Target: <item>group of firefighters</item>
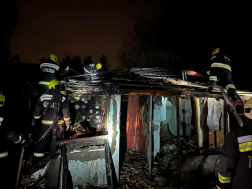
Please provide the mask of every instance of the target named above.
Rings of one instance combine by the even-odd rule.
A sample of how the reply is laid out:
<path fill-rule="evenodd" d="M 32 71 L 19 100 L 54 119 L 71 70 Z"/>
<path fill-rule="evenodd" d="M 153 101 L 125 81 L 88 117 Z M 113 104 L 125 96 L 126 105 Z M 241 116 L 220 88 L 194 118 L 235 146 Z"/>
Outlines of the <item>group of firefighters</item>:
<path fill-rule="evenodd" d="M 218 180 L 215 186 L 219 189 L 226 189 L 231 188 L 236 189 L 241 188 L 248 189 L 252 189 L 252 122 L 249 121 L 252 119 L 252 97 L 244 106 L 246 118 L 244 126 L 233 130 L 226 137 L 225 142 L 221 149 L 220 160 L 220 164 L 218 176 Z M 37 163 L 40 159 L 44 157 L 44 153 L 50 151 L 50 146 L 52 139 L 52 132 L 49 132 L 45 135 L 51 125 L 53 125 L 55 121 L 55 109 L 56 103 L 52 101 L 55 97 L 55 92 L 61 85 L 58 79 L 59 66 L 55 63 L 59 60 L 55 54 L 50 54 L 46 62 L 40 64 L 41 72 L 41 80 L 39 83 L 39 96 L 34 113 L 33 128 L 39 128 L 34 154 L 33 163 Z M 24 144 L 25 140 L 22 135 L 15 131 L 12 119 L 10 112 L 5 110 L 5 102 L 11 99 L 5 98 L 4 93 L 0 93 L 0 153 L 1 181 L 4 181 L 8 180 L 8 174 L 2 171 L 8 169 L 8 153 L 9 155 L 8 143 L 12 142 L 18 145 Z M 210 75 L 210 85 L 209 89 L 210 93 L 215 87 L 218 80 L 222 86 L 226 88 L 228 95 L 234 102 L 237 101 L 237 94 L 231 75 L 231 71 L 230 60 L 225 51 L 217 47 L 212 53 Z M 70 118 L 69 106 L 67 97 L 59 93 L 60 108 L 58 113 L 59 119 L 57 119 L 57 139 L 63 139 L 65 131 L 69 130 Z M 102 65 L 100 63 L 96 64 L 90 64 L 84 67 L 84 74 L 85 80 L 89 80 L 96 79 L 97 70 L 101 69 Z"/>
<path fill-rule="evenodd" d="M 44 136 L 45 133 L 54 122 L 55 120 L 55 115 L 58 114 L 59 118 L 57 120 L 56 139 L 63 139 L 65 132 L 69 129 L 70 123 L 70 116 L 68 100 L 65 96 L 60 93 L 58 94 L 60 103 L 59 106 L 59 112 L 55 112 L 55 107 L 57 102 L 53 101 L 56 95 L 55 90 L 61 86 L 59 79 L 58 79 L 60 75 L 59 70 L 60 67 L 56 64 L 58 60 L 57 56 L 54 54 L 50 54 L 48 58 L 44 63 L 40 64 L 41 74 L 41 78 L 39 82 L 38 98 L 36 106 L 34 112 L 34 117 L 32 123 L 31 134 L 33 135 L 37 133 L 35 140 L 37 141 L 35 147 L 33 155 L 33 164 L 35 164 L 41 160 L 45 156 L 44 152 L 49 152 L 51 143 L 53 137 L 51 132 Z M 10 169 L 9 154 L 9 148 L 11 142 L 18 145 L 24 145 L 26 142 L 22 134 L 16 131 L 14 125 L 12 113 L 9 109 L 6 108 L 5 103 L 11 100 L 4 96 L 4 90 L 0 94 L 0 164 L 1 171 L 0 180 L 0 184 L 8 180 L 12 174 Z M 91 64 L 84 66 L 84 76 L 85 80 L 93 80 L 97 79 L 96 72 L 102 68 L 102 64 L 100 63 L 95 64 L 91 63 Z"/>

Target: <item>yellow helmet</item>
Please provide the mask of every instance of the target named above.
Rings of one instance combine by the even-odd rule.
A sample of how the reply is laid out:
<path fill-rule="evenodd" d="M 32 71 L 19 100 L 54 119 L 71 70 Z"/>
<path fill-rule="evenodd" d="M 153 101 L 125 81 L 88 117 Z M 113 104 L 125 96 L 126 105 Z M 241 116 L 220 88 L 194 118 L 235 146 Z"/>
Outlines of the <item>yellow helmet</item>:
<path fill-rule="evenodd" d="M 0 94 L 0 107 L 3 107 L 5 101 L 5 97 L 1 92 Z"/>
<path fill-rule="evenodd" d="M 52 80 L 49 82 L 49 89 L 50 89 L 54 88 L 54 90 L 56 85 L 61 85 L 60 81 L 59 81 L 56 79 Z"/>
<path fill-rule="evenodd" d="M 55 64 L 58 60 L 58 57 L 54 54 L 50 54 L 49 57 L 49 58 L 55 62 Z"/>
<path fill-rule="evenodd" d="M 96 66 L 97 68 L 101 69 L 102 68 L 102 64 L 101 63 L 97 63 Z"/>
<path fill-rule="evenodd" d="M 212 52 L 212 56 L 215 55 L 215 54 L 220 52 L 220 48 L 217 48 Z"/>

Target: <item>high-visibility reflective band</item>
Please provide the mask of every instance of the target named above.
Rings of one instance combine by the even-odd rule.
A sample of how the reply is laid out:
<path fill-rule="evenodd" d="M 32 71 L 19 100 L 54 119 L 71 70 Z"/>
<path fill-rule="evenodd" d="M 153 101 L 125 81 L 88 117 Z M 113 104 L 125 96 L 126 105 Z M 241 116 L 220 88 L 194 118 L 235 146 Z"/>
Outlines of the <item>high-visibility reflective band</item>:
<path fill-rule="evenodd" d="M 238 137 L 237 139 L 239 144 L 239 148 L 240 152 L 243 152 L 252 151 L 252 135 L 245 135 L 247 136 Z"/>
<path fill-rule="evenodd" d="M 44 155 L 44 153 L 40 153 L 34 152 L 34 156 L 37 157 L 43 157 Z"/>
<path fill-rule="evenodd" d="M 231 89 L 229 88 L 233 88 L 236 89 L 234 85 L 232 84 L 230 84 L 226 86 L 226 90 Z"/>
<path fill-rule="evenodd" d="M 44 63 L 40 65 L 40 68 L 44 67 L 47 68 L 45 67 L 52 68 L 58 71 L 59 70 L 59 66 L 55 64 L 48 63 Z"/>
<path fill-rule="evenodd" d="M 239 144 L 239 148 L 240 152 L 243 152 L 252 151 L 252 142 L 247 142 Z"/>
<path fill-rule="evenodd" d="M 219 174 L 221 173 L 218 173 L 218 177 L 220 182 L 223 183 L 231 183 L 231 177 L 224 177 Z"/>
<path fill-rule="evenodd" d="M 64 102 L 66 98 L 63 96 L 62 98 L 62 102 Z"/>
<path fill-rule="evenodd" d="M 210 76 L 209 80 L 212 81 L 217 81 L 217 77 L 215 76 Z"/>
<path fill-rule="evenodd" d="M 52 95 L 45 94 L 41 96 L 40 99 L 41 101 L 52 100 L 50 99 L 54 96 Z"/>
<path fill-rule="evenodd" d="M 217 188 L 218 189 L 222 189 L 217 185 L 216 184 Z"/>
<path fill-rule="evenodd" d="M 43 98 L 39 99 L 42 101 L 40 102 L 46 101 L 50 101 L 52 99 L 49 97 L 47 98 Z"/>
<path fill-rule="evenodd" d="M 4 158 L 8 156 L 8 152 L 9 151 L 0 153 L 0 158 Z"/>
<path fill-rule="evenodd" d="M 50 125 L 54 122 L 52 121 L 46 120 L 42 120 L 42 124 L 46 124 Z M 64 122 L 64 120 L 60 120 L 59 119 L 58 124 L 63 124 Z"/>
<path fill-rule="evenodd" d="M 245 135 L 247 136 L 238 137 L 237 139 L 239 143 L 240 145 L 240 143 L 251 142 L 252 140 L 252 135 Z"/>
<path fill-rule="evenodd" d="M 34 116 L 35 119 L 38 119 L 42 116 L 40 115 L 38 116 Z"/>
<path fill-rule="evenodd" d="M 218 67 L 228 69 L 230 71 L 231 71 L 231 67 L 229 65 L 221 63 L 215 63 L 211 64 L 211 67 Z"/>
<path fill-rule="evenodd" d="M 39 84 L 42 85 L 49 85 L 49 82 L 44 81 L 40 81 Z"/>
<path fill-rule="evenodd" d="M 70 119 L 70 117 L 66 118 L 64 118 L 64 121 L 69 121 Z"/>
<path fill-rule="evenodd" d="M 84 66 L 84 71 L 88 73 L 91 73 L 85 68 Z"/>
<path fill-rule="evenodd" d="M 19 140 L 17 142 L 13 142 L 16 143 L 16 144 L 21 142 L 22 141 L 22 137 L 20 136 L 19 135 Z"/>

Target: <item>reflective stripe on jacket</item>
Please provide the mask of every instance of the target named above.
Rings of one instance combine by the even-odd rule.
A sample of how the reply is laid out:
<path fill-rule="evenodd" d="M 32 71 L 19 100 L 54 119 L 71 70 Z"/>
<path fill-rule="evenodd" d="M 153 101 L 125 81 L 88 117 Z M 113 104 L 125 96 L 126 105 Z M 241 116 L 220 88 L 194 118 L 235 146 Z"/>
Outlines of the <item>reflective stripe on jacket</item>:
<path fill-rule="evenodd" d="M 42 63 L 40 66 L 41 72 L 41 76 L 40 80 L 39 85 L 44 85 L 48 87 L 50 81 L 54 79 L 57 79 L 58 72 L 60 67 L 56 64 L 52 63 Z"/>
<path fill-rule="evenodd" d="M 42 63 L 40 66 L 40 68 L 52 68 L 57 71 L 59 70 L 59 66 L 55 64 L 51 63 Z"/>
<path fill-rule="evenodd" d="M 245 127 L 238 128 L 231 131 L 227 136 L 225 140 L 224 144 L 221 149 L 220 160 L 220 164 L 218 176 L 218 181 L 217 186 L 222 189 L 228 188 L 237 189 L 252 189 L 252 167 L 249 167 L 250 155 L 252 158 L 252 130 L 248 129 L 245 124 Z"/>
<path fill-rule="evenodd" d="M 232 71 L 230 66 L 226 64 L 220 63 L 212 63 L 211 66 L 212 68 L 215 67 L 227 69 L 230 71 Z"/>
<path fill-rule="evenodd" d="M 4 158 L 8 156 L 8 151 L 6 152 L 0 152 L 0 158 Z"/>
<path fill-rule="evenodd" d="M 42 116 L 42 124 L 52 124 L 54 119 L 54 106 L 55 102 L 51 104 L 50 108 L 48 110 L 44 115 L 43 113 L 45 109 L 46 109 L 50 102 L 53 96 L 54 92 L 53 88 L 47 91 L 47 92 L 40 96 L 35 109 L 34 116 L 35 119 L 40 119 Z M 63 124 L 64 122 L 65 119 L 66 121 L 70 119 L 70 115 L 69 108 L 68 99 L 64 96 L 61 93 L 61 98 L 60 119 L 58 123 L 59 124 Z"/>

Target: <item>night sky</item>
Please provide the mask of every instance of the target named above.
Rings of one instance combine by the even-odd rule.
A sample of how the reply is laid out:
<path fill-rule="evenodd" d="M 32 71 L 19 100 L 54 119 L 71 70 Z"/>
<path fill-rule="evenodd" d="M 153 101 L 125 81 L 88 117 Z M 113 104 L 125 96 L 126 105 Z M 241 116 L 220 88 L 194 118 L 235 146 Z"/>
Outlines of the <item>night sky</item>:
<path fill-rule="evenodd" d="M 91 55 L 94 62 L 99 62 L 99 58 L 103 52 L 108 57 L 108 61 L 111 66 L 110 69 L 119 69 L 120 67 L 117 56 L 117 52 L 123 48 L 123 40 L 128 37 L 128 31 L 132 29 L 137 18 L 156 9 L 159 1 L 151 0 L 70 0 L 18 0 L 18 23 L 14 30 L 14 34 L 10 37 L 10 46 L 11 56 L 18 54 L 21 62 L 28 63 L 38 63 L 42 57 L 46 57 L 51 53 L 58 55 L 60 61 L 68 55 L 72 56 L 79 55 L 82 59 L 88 55 Z M 192 40 L 204 31 L 206 38 L 210 36 L 218 42 L 213 48 L 217 47 L 221 44 L 229 48 L 234 80 L 235 84 L 239 84 L 241 89 L 246 89 L 252 91 L 252 85 L 250 85 L 251 75 L 250 63 L 252 59 L 250 55 L 252 50 L 251 43 L 252 35 L 251 22 L 252 18 L 249 3 L 226 1 L 210 1 L 194 0 L 189 2 L 181 0 L 173 0 L 178 4 L 182 2 L 187 2 L 188 6 L 183 7 L 186 12 L 181 11 L 179 14 L 184 14 L 186 19 L 192 23 L 185 27 L 183 32 L 192 31 Z M 194 46 L 195 50 L 202 48 L 201 46 Z M 191 30 L 195 26 L 195 31 Z M 174 10 L 166 10 L 171 12 Z M 210 42 L 206 40 L 206 43 Z"/>
<path fill-rule="evenodd" d="M 123 44 L 123 39 L 126 38 L 136 19 L 141 13 L 141 7 L 132 1 L 122 0 L 66 0 L 23 0 L 18 3 L 18 23 L 10 40 L 11 57 L 18 53 L 21 62 L 28 63 L 38 63 L 42 57 L 46 57 L 51 53 L 55 53 L 60 60 L 68 55 L 72 56 L 79 55 L 83 59 L 86 55 L 91 55 L 94 62 L 99 62 L 99 57 L 104 53 L 108 57 L 108 61 L 111 66 L 110 69 L 119 69 L 119 64 L 117 58 L 117 51 L 121 49 Z"/>

